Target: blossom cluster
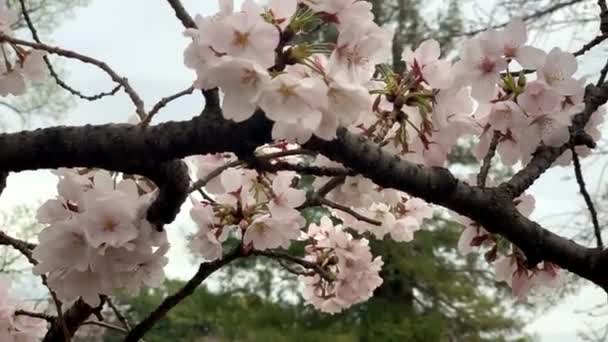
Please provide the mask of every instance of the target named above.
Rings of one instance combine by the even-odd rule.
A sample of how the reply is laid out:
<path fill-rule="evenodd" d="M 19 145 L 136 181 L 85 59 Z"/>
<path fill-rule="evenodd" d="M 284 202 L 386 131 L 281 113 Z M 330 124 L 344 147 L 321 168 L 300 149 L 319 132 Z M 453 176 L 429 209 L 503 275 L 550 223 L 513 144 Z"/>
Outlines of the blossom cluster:
<path fill-rule="evenodd" d="M 379 275 L 383 263 L 381 257 L 373 257 L 367 239 L 356 239 L 344 229 L 342 225 L 335 225 L 328 216 L 322 216 L 319 226 L 311 223 L 306 234 L 311 243 L 306 246 L 306 260 L 323 266 L 330 274 L 334 275 L 335 279 L 325 279 L 321 274 L 301 275 L 300 278 L 304 285 L 303 297 L 316 308 L 327 313 L 337 313 L 353 305 L 367 300 L 372 297 L 374 290 L 382 284 L 382 279 Z"/>
<path fill-rule="evenodd" d="M 214 178 L 210 178 L 210 174 L 235 160 L 233 156 L 221 154 L 197 156 L 193 161 L 197 169 L 196 178 L 208 180 L 203 188 L 207 195 L 203 201 L 194 201 L 191 216 L 197 224 L 198 230 L 190 239 L 190 247 L 197 254 L 208 260 L 219 259 L 223 253 L 223 244 L 230 236 L 241 237 L 243 247 L 247 250 L 287 249 L 296 241 L 307 244 L 305 259 L 335 276 L 337 280 L 329 280 L 320 276 L 300 277 L 306 288 L 305 299 L 321 310 L 333 313 L 368 299 L 375 288 L 381 284 L 378 274 L 382 263 L 380 257 L 373 258 L 366 239 L 356 239 L 345 229 L 352 228 L 360 234 L 368 232 L 380 240 L 387 234 L 396 241 L 411 241 L 425 218 L 430 218 L 432 214 L 430 206 L 423 201 L 392 189 L 382 189 L 364 177 L 346 177 L 343 184 L 328 192 L 327 198 L 362 215 L 369 217 L 369 221 L 363 221 L 342 209 L 335 209 L 327 205 L 331 215 L 323 218 L 320 225 L 308 224 L 299 210 L 306 206 L 307 191 L 316 192 L 329 181 L 326 177 L 317 177 L 308 191 L 303 188 L 296 173 L 291 171 L 281 171 L 271 174 L 241 167 L 226 168 Z M 291 156 L 282 158 L 275 158 L 273 162 L 305 163 L 303 156 Z M 318 155 L 312 164 L 318 166 L 342 166 Z M 289 151 L 288 146 L 280 145 L 284 148 L 263 148 L 259 158 L 270 155 L 269 150 Z M 335 260 L 336 264 L 327 264 L 330 259 Z M 334 225 L 333 220 L 344 222 Z"/>
<path fill-rule="evenodd" d="M 46 333 L 46 322 L 43 320 L 24 315 L 17 315 L 17 310 L 21 309 L 17 304 L 17 300 L 11 292 L 11 282 L 6 278 L 0 276 L 0 340 L 4 342 L 31 342 L 38 341 Z"/>
<path fill-rule="evenodd" d="M 47 77 L 46 65 L 43 59 L 46 53 L 39 50 L 26 50 L 16 45 L 12 44 L 0 43 L 0 48 L 2 52 L 0 59 L 0 96 L 15 95 L 21 95 L 25 93 L 26 89 L 26 79 L 37 82 L 42 81 Z M 17 23 L 19 16 L 16 10 L 7 8 L 3 1 L 0 5 L 0 33 L 8 35 L 12 35 L 11 25 Z"/>
<path fill-rule="evenodd" d="M 34 268 L 35 274 L 43 274 L 47 276 L 48 285 L 62 302 L 70 302 L 80 297 L 93 307 L 100 303 L 100 294 L 111 294 L 113 290 L 122 289 L 135 295 L 142 286 L 160 286 L 165 278 L 163 268 L 167 263 L 166 254 L 169 248 L 165 232 L 159 232 L 145 219 L 146 211 L 155 196 L 154 192 L 140 194 L 141 187 L 132 179 L 124 179 L 117 183 L 108 172 L 81 170 L 59 170 L 58 197 L 47 201 L 38 209 L 37 220 L 46 226 L 38 236 L 39 243 L 33 251 L 33 257 L 39 262 Z"/>
<path fill-rule="evenodd" d="M 364 85 L 373 75 L 375 65 L 385 60 L 390 53 L 391 31 L 377 26 L 372 19 L 371 4 L 360 1 L 337 1 L 331 2 L 303 1 L 311 7 L 298 7 L 297 0 L 271 1 L 267 7 L 258 6 L 253 0 L 243 2 L 242 11 L 236 12 L 224 2 L 223 10 L 213 17 L 196 17 L 198 28 L 185 31 L 194 40 L 185 51 L 185 64 L 196 71 L 198 78 L 195 85 L 205 89 L 219 87 L 223 92 L 223 113 L 225 118 L 239 122 L 248 119 L 258 106 L 274 124 L 272 134 L 274 139 L 286 139 L 293 142 L 305 143 L 313 135 L 326 140 L 335 138 L 338 126 L 348 126 L 354 123 L 361 114 L 371 110 L 372 98 Z M 328 59 L 316 51 L 331 51 L 326 44 L 305 44 L 290 46 L 291 37 L 306 33 L 303 22 L 313 14 L 312 10 L 325 13 L 324 17 L 337 23 L 342 33 L 336 46 Z"/>

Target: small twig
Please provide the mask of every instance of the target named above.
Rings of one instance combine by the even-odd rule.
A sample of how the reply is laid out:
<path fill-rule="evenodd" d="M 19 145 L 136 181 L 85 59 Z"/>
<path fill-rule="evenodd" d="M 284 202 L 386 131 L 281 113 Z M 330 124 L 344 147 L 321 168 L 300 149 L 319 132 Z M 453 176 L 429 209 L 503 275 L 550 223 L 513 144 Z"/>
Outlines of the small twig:
<path fill-rule="evenodd" d="M 43 59 L 48 68 L 49 72 L 57 84 L 62 88 L 66 90 L 72 94 L 82 99 L 90 101 L 95 101 L 105 97 L 114 95 L 122 88 L 122 84 L 119 84 L 110 91 L 108 92 L 104 92 L 94 95 L 88 96 L 70 86 L 62 80 L 54 68 L 47 56 L 44 56 Z M 25 0 L 19 0 L 24 18 L 27 25 L 31 33 L 34 40 L 38 43 L 42 43 L 37 31 L 29 15 L 29 13 L 25 5 Z"/>
<path fill-rule="evenodd" d="M 604 250 L 604 246 L 601 234 L 601 229 L 600 227 L 596 209 L 589 193 L 586 186 L 580 162 L 579 157 L 576 151 L 575 146 L 571 146 L 572 158 L 573 158 L 574 168 L 576 179 L 579 186 L 580 192 L 584 199 L 590 214 L 591 219 L 594 229 L 598 249 Z"/>
<path fill-rule="evenodd" d="M 155 115 L 168 104 L 171 102 L 184 96 L 192 94 L 194 92 L 194 88 L 192 86 L 188 88 L 173 95 L 163 98 L 156 104 L 154 106 L 148 113 L 146 117 L 140 124 L 143 126 L 149 125 Z"/>
<path fill-rule="evenodd" d="M 127 330 L 123 328 L 109 323 L 98 321 L 86 321 L 81 324 L 83 325 L 94 325 L 98 326 L 117 331 L 127 334 L 128 332 Z"/>
<path fill-rule="evenodd" d="M 293 164 L 285 162 L 277 162 L 275 163 L 262 163 L 256 164 L 256 169 L 268 172 L 289 171 L 294 171 L 300 174 L 304 174 L 317 176 L 322 177 L 329 177 L 352 176 L 356 175 L 357 173 L 351 170 L 346 169 L 342 168 L 328 167 L 321 167 L 310 165 Z"/>
<path fill-rule="evenodd" d="M 36 265 L 37 261 L 33 258 L 32 253 L 32 249 L 35 248 L 35 245 L 9 236 L 2 231 L 0 231 L 0 245 L 11 246 L 19 252 L 28 259 L 31 264 Z"/>
<path fill-rule="evenodd" d="M 175 13 L 175 15 L 180 21 L 185 28 L 189 28 L 193 29 L 197 28 L 196 23 L 191 16 L 187 11 L 182 4 L 180 0 L 166 0 L 173 9 Z M 217 87 L 212 89 L 202 91 L 205 99 L 205 105 L 212 108 L 216 108 L 220 106 L 219 98 L 219 93 Z"/>
<path fill-rule="evenodd" d="M 65 319 L 62 308 L 62 303 L 58 298 L 55 292 L 49 287 L 45 276 L 42 276 L 44 285 L 48 288 L 52 299 L 57 311 L 57 318 L 60 322 L 64 337 L 65 342 L 70 342 L 71 338 Z"/>
<path fill-rule="evenodd" d="M 607 36 L 603 34 L 598 36 L 597 36 L 592 40 L 575 52 L 573 54 L 578 57 L 583 55 L 587 52 L 594 48 L 596 46 L 600 44 L 607 39 L 608 39 L 608 36 Z"/>
<path fill-rule="evenodd" d="M 258 256 L 262 256 L 277 260 L 285 260 L 299 265 L 307 269 L 313 270 L 323 278 L 328 281 L 333 281 L 336 279 L 335 275 L 330 272 L 326 270 L 318 264 L 301 259 L 290 255 L 285 253 L 269 251 L 259 251 L 255 250 L 252 254 Z"/>
<path fill-rule="evenodd" d="M 234 160 L 236 161 L 229 162 L 217 168 L 211 172 L 203 178 L 197 181 L 190 187 L 189 192 L 190 193 L 198 191 L 206 186 L 210 181 L 219 176 L 225 171 L 230 168 L 242 166 L 247 164 L 247 161 L 238 160 Z M 303 149 L 296 149 L 294 150 L 287 150 L 274 153 L 265 154 L 255 157 L 255 164 L 259 161 L 268 161 L 274 159 L 286 157 L 290 156 L 305 155 L 309 155 L 313 153 L 309 150 Z M 272 166 L 268 166 L 269 168 Z"/>
<path fill-rule="evenodd" d="M 35 43 L 11 37 L 3 33 L 0 33 L 0 42 L 8 42 L 12 44 L 24 46 L 54 54 L 71 59 L 75 59 L 85 63 L 93 65 L 104 71 L 115 82 L 121 85 L 129 96 L 136 108 L 136 112 L 142 121 L 146 116 L 146 114 L 143 101 L 134 89 L 132 88 L 127 79 L 120 76 L 104 62 L 78 53 L 70 50 L 66 50 L 58 47 L 51 46 L 41 43 Z"/>
<path fill-rule="evenodd" d="M 320 204 L 327 206 L 334 209 L 339 210 L 348 214 L 361 221 L 377 226 L 381 226 L 382 222 L 372 219 L 360 214 L 351 208 L 338 203 L 336 203 L 325 198 L 319 198 L 318 200 Z"/>
<path fill-rule="evenodd" d="M 106 302 L 113 312 L 116 317 L 121 323 L 123 325 L 127 332 L 131 330 L 131 326 L 129 322 L 124 315 L 123 315 L 110 298 L 106 298 Z"/>
<path fill-rule="evenodd" d="M 314 196 L 314 197 L 319 198 L 323 198 L 333 190 L 344 183 L 346 177 L 341 176 L 339 177 L 334 177 L 320 188 L 319 188 Z"/>
<path fill-rule="evenodd" d="M 600 76 L 596 84 L 598 87 L 602 85 L 606 80 L 606 78 L 608 74 L 608 59 L 606 63 L 600 72 Z"/>
<path fill-rule="evenodd" d="M 177 18 L 181 21 L 184 27 L 189 28 L 195 28 L 197 27 L 195 22 L 190 15 L 182 5 L 180 0 L 166 0 L 173 9 Z"/>
<path fill-rule="evenodd" d="M 315 272 L 313 271 L 300 270 L 296 269 L 288 264 L 287 262 L 281 259 L 277 259 L 276 261 L 288 272 L 295 275 L 312 276 L 314 276 Z"/>
<path fill-rule="evenodd" d="M 485 157 L 484 157 L 482 165 L 479 173 L 477 177 L 477 184 L 480 188 L 484 188 L 486 185 L 487 179 L 491 166 L 493 157 L 495 156 L 497 148 L 501 135 L 500 131 L 494 131 L 491 143 L 490 144 L 489 149 Z"/>
<path fill-rule="evenodd" d="M 54 316 L 42 313 L 31 312 L 23 310 L 16 310 L 15 313 L 16 316 L 27 316 L 44 320 L 48 322 L 52 322 L 57 318 Z"/>

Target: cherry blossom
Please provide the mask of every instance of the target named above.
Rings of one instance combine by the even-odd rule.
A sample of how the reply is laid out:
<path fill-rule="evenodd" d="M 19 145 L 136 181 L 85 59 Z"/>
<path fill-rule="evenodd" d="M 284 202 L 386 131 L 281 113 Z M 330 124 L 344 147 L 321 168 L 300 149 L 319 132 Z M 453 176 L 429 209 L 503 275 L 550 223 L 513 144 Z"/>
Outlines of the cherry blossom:
<path fill-rule="evenodd" d="M 432 39 L 422 42 L 415 52 L 408 48 L 405 48 L 403 53 L 402 58 L 413 71 L 420 74 L 430 87 L 438 89 L 444 89 L 450 87 L 453 81 L 453 75 L 451 71 L 451 63 L 446 60 L 440 60 L 440 50 L 439 43 Z"/>
<path fill-rule="evenodd" d="M 474 38 L 465 41 L 460 51 L 461 60 L 454 65 L 455 71 L 460 83 L 471 86 L 471 95 L 478 101 L 486 102 L 494 98 L 496 94 L 496 85 L 500 79 L 500 72 L 506 69 L 507 63 L 497 43 L 498 32 L 488 31 L 480 34 Z"/>
<path fill-rule="evenodd" d="M 236 122 L 241 122 L 252 116 L 257 106 L 256 103 L 261 92 L 265 87 L 270 78 L 267 71 L 259 65 L 249 60 L 225 56 L 220 59 L 211 67 L 207 70 L 206 79 L 207 88 L 220 87 L 224 93 L 222 105 L 222 111 L 224 118 L 233 120 Z"/>
<path fill-rule="evenodd" d="M 273 197 L 269 205 L 269 209 L 272 216 L 277 219 L 285 219 L 296 218 L 299 216 L 299 212 L 295 209 L 304 203 L 306 199 L 306 192 L 303 190 L 292 188 L 291 185 L 296 176 L 295 172 L 279 172 L 274 179 L 272 185 Z"/>
<path fill-rule="evenodd" d="M 573 76 L 577 69 L 577 63 L 574 55 L 564 51 L 556 47 L 549 52 L 546 58 L 544 65 L 537 70 L 538 78 L 539 80 L 543 81 L 563 96 L 573 95 L 577 93 L 581 87 L 579 83 Z"/>
<path fill-rule="evenodd" d="M 139 194 L 139 187 L 133 180 L 124 179 L 116 183 L 109 173 L 101 171 L 80 173 L 75 171 L 63 170 L 56 173 L 61 177 L 58 186 L 59 197 L 46 203 L 41 207 L 37 216 L 46 226 L 38 237 L 39 243 L 31 255 L 39 262 L 34 268 L 35 274 L 46 274 L 50 288 L 54 290 L 62 301 L 71 301 L 80 297 L 89 304 L 94 306 L 99 304 L 99 295 L 108 294 L 117 289 L 125 289 L 131 293 L 137 293 L 142 286 L 160 286 L 164 277 L 163 267 L 168 263 L 164 256 L 168 250 L 169 246 L 166 240 L 166 233 L 157 232 L 144 218 L 155 193 Z"/>
<path fill-rule="evenodd" d="M 507 58 L 513 58 L 524 68 L 531 69 L 535 69 L 541 66 L 544 62 L 546 56 L 545 52 L 535 47 L 524 45 L 528 38 L 528 33 L 522 18 L 513 18 L 500 34 L 502 42 L 504 56 Z"/>
<path fill-rule="evenodd" d="M 213 25 L 209 25 L 209 39 L 208 43 L 216 52 L 228 54 L 230 56 L 249 60 L 258 64 L 265 68 L 269 68 L 275 64 L 275 54 L 274 50 L 277 46 L 279 42 L 279 31 L 271 24 L 266 22 L 262 17 L 263 9 L 252 0 L 247 0 L 243 2 L 242 11 L 233 13 L 215 21 Z"/>

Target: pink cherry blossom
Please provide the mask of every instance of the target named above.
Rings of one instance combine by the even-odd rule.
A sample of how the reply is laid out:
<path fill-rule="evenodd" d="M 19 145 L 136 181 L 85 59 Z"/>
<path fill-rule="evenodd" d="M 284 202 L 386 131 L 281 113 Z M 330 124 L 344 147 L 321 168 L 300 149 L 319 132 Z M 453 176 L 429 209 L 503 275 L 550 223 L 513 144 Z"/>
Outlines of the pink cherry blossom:
<path fill-rule="evenodd" d="M 535 47 L 524 45 L 528 39 L 528 35 L 527 30 L 523 21 L 521 18 L 513 18 L 507 25 L 500 35 L 501 42 L 503 46 L 503 52 L 505 57 L 515 59 L 523 68 L 532 69 L 536 69 L 541 66 L 544 62 L 546 54 L 545 52 Z"/>
<path fill-rule="evenodd" d="M 451 69 L 451 63 L 446 60 L 440 60 L 440 50 L 439 43 L 432 38 L 421 43 L 419 47 L 414 52 L 409 48 L 405 48 L 401 58 L 407 63 L 409 68 L 423 77 L 430 87 L 438 89 L 445 89 L 450 87 L 453 81 L 453 75 Z"/>
<path fill-rule="evenodd" d="M 527 84 L 524 93 L 518 97 L 518 103 L 524 111 L 530 115 L 536 116 L 544 114 L 550 114 L 558 110 L 562 100 L 562 96 L 553 89 L 549 87 L 544 83 L 539 81 L 534 81 Z"/>
<path fill-rule="evenodd" d="M 292 219 L 300 216 L 299 212 L 295 209 L 304 203 L 306 199 L 306 194 L 305 190 L 297 189 L 291 187 L 292 182 L 296 177 L 295 172 L 284 171 L 277 174 L 272 183 L 273 197 L 269 204 L 269 209 L 273 218 L 280 219 Z"/>
<path fill-rule="evenodd" d="M 492 100 L 495 96 L 497 91 L 496 86 L 500 79 L 500 72 L 507 68 L 507 63 L 505 59 L 502 55 L 501 47 L 498 45 L 499 41 L 496 32 L 488 31 L 464 42 L 463 46 L 460 52 L 461 60 L 454 65 L 456 76 L 460 83 L 466 85 L 470 85 L 472 90 L 471 95 L 476 99 L 480 101 L 485 102 Z"/>
<path fill-rule="evenodd" d="M 207 71 L 206 78 L 207 88 L 220 87 L 224 94 L 222 102 L 222 111 L 224 118 L 237 122 L 241 122 L 250 118 L 254 113 L 257 106 L 257 101 L 260 94 L 270 79 L 267 71 L 259 65 L 246 59 L 234 58 L 228 56 L 224 56 L 211 67 Z"/>
<path fill-rule="evenodd" d="M 254 249 L 261 250 L 272 249 L 281 247 L 287 249 L 292 241 L 300 238 L 300 229 L 303 224 L 302 220 L 281 220 L 273 218 L 269 215 L 262 215 L 254 220 L 247 228 L 243 236 L 243 243 L 247 245 L 251 244 Z"/>
<path fill-rule="evenodd" d="M 330 58 L 330 62 L 329 69 L 331 74 L 348 82 L 360 84 L 369 80 L 373 74 L 375 65 L 385 61 L 389 58 L 393 32 L 371 23 L 367 25 L 360 24 L 347 26 L 341 31 L 338 39 L 337 46 Z"/>
<path fill-rule="evenodd" d="M 191 217 L 198 226 L 198 232 L 190 238 L 189 247 L 196 253 L 200 255 L 207 260 L 211 261 L 221 258 L 223 249 L 221 244 L 227 239 L 229 230 L 227 228 L 220 225 L 216 225 L 215 220 L 215 215 L 211 206 L 207 205 L 195 204 L 190 212 Z"/>
<path fill-rule="evenodd" d="M 547 84 L 560 94 L 566 96 L 575 94 L 580 90 L 580 85 L 577 80 L 572 77 L 577 70 L 577 62 L 575 56 L 556 47 L 551 50 L 547 56 L 544 65 L 537 70 L 538 79 L 545 82 Z"/>
<path fill-rule="evenodd" d="M 222 18 L 216 22 L 216 24 L 211 26 L 211 32 L 206 33 L 210 35 L 209 40 L 209 44 L 215 52 L 225 53 L 231 56 L 249 60 L 258 64 L 263 68 L 269 68 L 275 64 L 275 54 L 274 50 L 277 46 L 279 42 L 279 32 L 276 27 L 266 22 L 261 16 L 264 10 L 252 0 L 245 0 L 242 6 L 242 11 L 233 13 Z"/>

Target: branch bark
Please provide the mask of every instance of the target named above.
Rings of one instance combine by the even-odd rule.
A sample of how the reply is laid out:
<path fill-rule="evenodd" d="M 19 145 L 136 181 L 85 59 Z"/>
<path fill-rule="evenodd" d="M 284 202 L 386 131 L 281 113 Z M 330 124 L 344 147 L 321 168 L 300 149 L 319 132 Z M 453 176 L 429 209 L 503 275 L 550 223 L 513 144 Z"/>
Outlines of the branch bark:
<path fill-rule="evenodd" d="M 211 262 L 201 264 L 197 272 L 179 291 L 172 295 L 165 298 L 163 302 L 141 322 L 135 326 L 125 337 L 124 342 L 137 342 L 160 320 L 174 307 L 187 297 L 194 293 L 197 287 L 209 276 L 214 272 L 241 256 L 240 246 L 221 259 Z"/>

